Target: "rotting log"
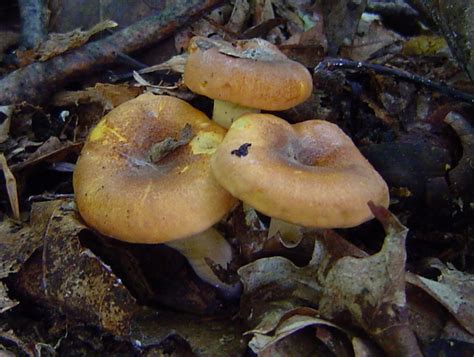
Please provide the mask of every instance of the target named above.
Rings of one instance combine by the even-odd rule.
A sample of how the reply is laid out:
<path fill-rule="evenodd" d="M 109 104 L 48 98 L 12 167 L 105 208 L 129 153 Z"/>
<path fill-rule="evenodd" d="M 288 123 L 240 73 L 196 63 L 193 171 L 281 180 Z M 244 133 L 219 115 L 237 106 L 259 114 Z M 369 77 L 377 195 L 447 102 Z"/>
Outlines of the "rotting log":
<path fill-rule="evenodd" d="M 37 62 L 9 74 L 0 81 L 0 105 L 12 104 L 24 101 L 34 104 L 38 104 L 45 101 L 57 88 L 63 85 L 68 81 L 79 76 L 97 69 L 101 66 L 113 63 L 120 54 L 132 52 L 147 47 L 172 35 L 179 28 L 188 23 L 193 19 L 219 4 L 223 0 L 179 0 L 170 3 L 168 7 L 159 13 L 139 21 L 103 39 L 92 42 L 72 51 L 44 62 Z"/>

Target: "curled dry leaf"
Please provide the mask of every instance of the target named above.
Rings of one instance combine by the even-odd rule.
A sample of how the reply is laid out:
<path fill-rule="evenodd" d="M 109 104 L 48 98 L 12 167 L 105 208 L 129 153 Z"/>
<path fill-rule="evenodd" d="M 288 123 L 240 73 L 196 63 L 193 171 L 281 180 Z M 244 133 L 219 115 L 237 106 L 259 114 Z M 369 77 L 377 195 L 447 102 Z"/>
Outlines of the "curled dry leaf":
<path fill-rule="evenodd" d="M 85 90 L 77 91 L 70 91 L 60 92 L 54 95 L 52 99 L 52 104 L 56 106 L 65 106 L 76 105 L 87 103 L 100 103 L 106 111 L 111 110 L 121 104 L 136 97 L 142 92 L 141 89 L 124 84 L 119 84 L 97 83 L 94 87 L 86 88 Z"/>
<path fill-rule="evenodd" d="M 184 69 L 187 61 L 188 56 L 187 52 L 179 55 L 174 56 L 165 62 L 142 69 L 137 71 L 138 74 L 142 74 L 151 73 L 158 71 L 171 71 L 177 73 L 184 73 Z"/>
<path fill-rule="evenodd" d="M 276 256 L 278 257 L 262 258 L 239 269 L 238 273 L 243 283 L 245 293 L 249 294 L 262 287 L 274 287 L 270 290 L 276 295 L 280 295 L 282 291 L 286 291 L 288 295 L 309 301 L 318 301 L 321 293 L 321 287 L 316 276 L 314 269 L 311 264 L 306 267 L 300 268 L 295 265 L 289 260 L 285 258 Z"/>
<path fill-rule="evenodd" d="M 44 61 L 61 54 L 69 50 L 79 47 L 85 43 L 94 35 L 104 30 L 111 28 L 116 27 L 117 23 L 113 21 L 107 20 L 97 24 L 87 31 L 81 31 L 79 28 L 64 34 L 56 33 L 50 34 L 48 39 L 44 42 L 40 43 L 35 49 L 17 53 L 23 67 L 34 61 Z"/>
<path fill-rule="evenodd" d="M 9 138 L 9 134 L 11 121 L 11 115 L 13 110 L 13 106 L 9 105 L 7 106 L 0 106 L 0 144 L 4 142 Z M 2 116 L 6 116 L 3 120 Z"/>
<path fill-rule="evenodd" d="M 446 266 L 441 261 L 433 260 L 430 265 L 431 267 L 439 270 L 441 274 L 436 281 L 417 275 L 411 274 L 408 281 L 412 284 L 422 289 L 446 308 L 464 328 L 472 334 L 474 334 L 474 276 L 457 270 L 451 265 Z"/>
<path fill-rule="evenodd" d="M 344 46 L 341 50 L 344 57 L 348 57 L 357 61 L 364 61 L 370 59 L 376 52 L 393 44 L 398 41 L 402 40 L 401 36 L 383 26 L 380 21 L 369 18 L 369 20 L 363 16 L 359 24 L 358 35 L 354 37 L 353 41 L 349 47 Z"/>
<path fill-rule="evenodd" d="M 3 153 L 0 153 L 0 167 L 2 170 L 5 178 L 6 186 L 13 215 L 16 220 L 20 220 L 20 212 L 18 194 L 17 185 L 15 177 L 9 167 L 6 159 Z"/>
<path fill-rule="evenodd" d="M 461 199 L 461 206 L 465 204 L 473 209 L 474 209 L 474 187 L 472 183 L 474 182 L 474 167 L 473 163 L 474 159 L 474 126 L 471 125 L 468 120 L 458 113 L 454 112 L 449 112 L 444 121 L 451 126 L 459 137 L 463 148 L 463 154 L 457 165 L 449 173 L 449 178 L 455 195 Z"/>
<path fill-rule="evenodd" d="M 351 41 L 356 31 L 361 16 L 364 11 L 367 4 L 367 0 L 363 0 L 355 2 L 350 0 L 336 0 L 338 1 L 323 2 L 321 7 L 324 18 L 324 28 L 328 43 L 328 51 L 330 56 L 336 55 L 341 45 L 345 42 Z"/>
<path fill-rule="evenodd" d="M 345 332 L 345 331 L 336 325 L 318 317 L 318 313 L 316 310 L 308 308 L 296 308 L 285 313 L 277 319 L 274 318 L 277 316 L 267 315 L 266 317 L 256 328 L 247 332 L 253 334 L 253 338 L 249 343 L 249 347 L 256 353 L 261 353 L 268 349 L 279 341 L 307 327 L 316 325 L 333 327 Z M 269 330 L 268 328 L 271 322 L 273 322 L 273 328 Z M 273 321 L 268 318 L 268 316 L 273 316 Z"/>
<path fill-rule="evenodd" d="M 387 234 L 384 244 L 380 252 L 371 256 L 364 258 L 344 257 L 335 262 L 326 275 L 323 284 L 324 288 L 318 311 L 326 318 L 337 318 L 345 314 L 349 313 L 354 323 L 361 327 L 376 340 L 388 355 L 405 355 L 416 356 L 421 355 L 414 333 L 409 327 L 405 293 L 405 262 L 406 258 L 405 245 L 407 230 L 390 212 L 385 209 L 371 205 L 371 209 L 376 217 L 383 225 Z"/>
<path fill-rule="evenodd" d="M 269 348 L 282 339 L 307 326 L 318 324 L 333 326 L 328 322 L 318 318 L 314 309 L 301 306 L 314 306 L 318 304 L 324 288 L 321 284 L 327 269 L 342 256 L 349 255 L 359 257 L 367 256 L 366 254 L 334 233 L 328 231 L 324 234 L 308 233 L 312 236 L 305 235 L 304 240 L 314 239 L 315 243 L 312 259 L 307 266 L 299 267 L 289 260 L 278 256 L 260 259 L 243 267 L 238 271 L 244 286 L 244 295 L 241 301 L 241 314 L 252 325 L 257 326 L 248 332 L 254 335 L 251 345 L 254 352 L 260 352 Z M 288 320 L 285 325 L 279 325 Z M 301 317 L 291 317 L 297 315 Z"/>
<path fill-rule="evenodd" d="M 250 14 L 250 3 L 246 0 L 236 0 L 231 16 L 228 22 L 225 27 L 230 31 L 234 33 L 239 33 L 243 30 L 245 25 L 249 18 Z"/>
<path fill-rule="evenodd" d="M 9 310 L 17 305 L 18 305 L 18 301 L 13 300 L 9 298 L 8 293 L 8 289 L 1 281 L 0 284 L 0 314 L 4 313 L 5 311 Z"/>
<path fill-rule="evenodd" d="M 83 144 L 82 142 L 73 143 L 69 141 L 62 142 L 56 137 L 51 137 L 45 142 L 34 152 L 24 161 L 17 164 L 11 165 L 11 170 L 16 173 L 27 168 L 32 167 L 40 163 L 45 162 L 55 163 L 64 159 L 70 154 L 74 153 L 78 154 Z"/>

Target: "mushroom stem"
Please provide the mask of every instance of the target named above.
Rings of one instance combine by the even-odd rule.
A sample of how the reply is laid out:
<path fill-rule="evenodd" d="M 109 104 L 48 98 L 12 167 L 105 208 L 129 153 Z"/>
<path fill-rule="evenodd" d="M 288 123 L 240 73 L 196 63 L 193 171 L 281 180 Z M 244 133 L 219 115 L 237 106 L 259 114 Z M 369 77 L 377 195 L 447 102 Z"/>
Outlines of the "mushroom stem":
<path fill-rule="evenodd" d="M 239 117 L 244 114 L 251 113 L 259 113 L 260 109 L 253 108 L 242 106 L 231 102 L 219 100 L 215 100 L 214 103 L 213 114 L 212 118 L 216 123 L 225 128 L 228 129 L 235 120 Z"/>
<path fill-rule="evenodd" d="M 197 275 L 203 280 L 217 288 L 225 297 L 229 298 L 236 297 L 240 293 L 241 287 L 239 283 L 231 285 L 222 281 L 216 276 L 204 258 L 208 258 L 225 269 L 232 259 L 232 249 L 230 245 L 227 241 L 217 230 L 211 228 L 203 232 L 184 239 L 165 243 L 185 256 Z"/>

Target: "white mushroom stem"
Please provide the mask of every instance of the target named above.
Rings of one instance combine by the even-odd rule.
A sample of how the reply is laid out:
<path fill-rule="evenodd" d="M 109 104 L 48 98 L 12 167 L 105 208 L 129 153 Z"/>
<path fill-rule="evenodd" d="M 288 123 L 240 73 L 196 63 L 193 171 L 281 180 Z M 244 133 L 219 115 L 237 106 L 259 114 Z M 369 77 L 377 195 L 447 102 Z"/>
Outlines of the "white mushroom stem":
<path fill-rule="evenodd" d="M 241 106 L 237 104 L 230 102 L 219 100 L 214 100 L 213 116 L 212 118 L 216 123 L 225 128 L 228 129 L 235 120 L 241 116 L 248 113 L 260 113 L 260 109 L 253 108 Z"/>
<path fill-rule="evenodd" d="M 241 287 L 239 283 L 231 285 L 221 281 L 215 274 L 207 263 L 205 259 L 207 257 L 220 266 L 225 269 L 232 259 L 232 249 L 230 245 L 227 241 L 217 230 L 211 228 L 203 232 L 187 238 L 165 243 L 169 246 L 175 249 L 185 256 L 197 275 L 203 280 L 217 288 L 225 297 L 234 297 L 239 294 Z"/>

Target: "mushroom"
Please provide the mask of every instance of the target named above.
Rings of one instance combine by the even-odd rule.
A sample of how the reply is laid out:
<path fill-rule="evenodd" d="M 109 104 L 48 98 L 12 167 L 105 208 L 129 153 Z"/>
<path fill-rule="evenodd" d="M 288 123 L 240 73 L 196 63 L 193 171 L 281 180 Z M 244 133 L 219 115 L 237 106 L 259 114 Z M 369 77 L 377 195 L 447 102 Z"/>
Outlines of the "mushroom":
<path fill-rule="evenodd" d="M 202 113 L 180 99 L 148 93 L 140 96 L 119 106 L 106 115 L 91 132 L 76 165 L 73 180 L 76 202 L 81 216 L 88 225 L 104 235 L 132 243 L 168 243 L 185 254 L 199 277 L 228 294 L 232 294 L 239 290 L 237 286 L 225 284 L 216 277 L 204 260 L 206 256 L 225 267 L 232 257 L 232 251 L 228 242 L 216 231 L 210 228 L 234 207 L 236 200 L 216 182 L 210 171 L 210 158 L 224 137 L 225 130 L 210 120 Z"/>
<path fill-rule="evenodd" d="M 212 171 L 218 182 L 233 195 L 266 215 L 306 227 L 323 228 L 339 228 L 354 227 L 374 217 L 367 204 L 371 200 L 377 205 L 387 207 L 389 203 L 388 189 L 386 183 L 362 155 L 349 137 L 337 126 L 328 122 L 319 120 L 311 120 L 292 125 L 274 115 L 264 114 L 248 114 L 241 117 L 234 122 L 216 151 L 211 161 Z"/>
<path fill-rule="evenodd" d="M 308 70 L 300 63 L 290 60 L 274 45 L 262 39 L 256 39 L 237 41 L 230 43 L 197 36 L 192 39 L 188 50 L 189 54 L 184 71 L 184 84 L 194 92 L 214 99 L 213 120 L 225 128 L 229 128 L 232 122 L 241 115 L 247 113 L 258 112 L 262 109 L 272 111 L 286 110 L 303 102 L 312 94 L 312 79 Z"/>

